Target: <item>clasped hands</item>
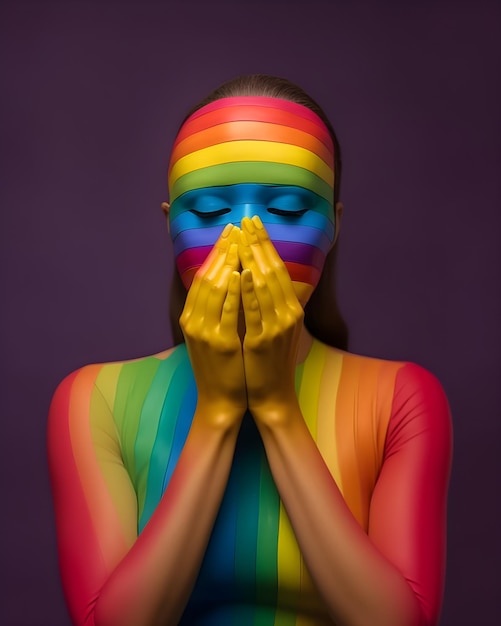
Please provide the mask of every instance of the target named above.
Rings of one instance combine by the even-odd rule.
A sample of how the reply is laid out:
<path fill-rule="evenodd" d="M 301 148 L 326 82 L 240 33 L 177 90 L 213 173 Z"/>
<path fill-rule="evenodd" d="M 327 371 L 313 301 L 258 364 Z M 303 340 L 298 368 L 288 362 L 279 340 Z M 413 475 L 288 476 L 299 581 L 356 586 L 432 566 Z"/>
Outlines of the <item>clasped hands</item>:
<path fill-rule="evenodd" d="M 297 404 L 294 382 L 296 358 L 304 314 L 287 271 L 258 216 L 242 219 L 241 228 L 230 224 L 226 226 L 204 263 L 197 272 L 188 293 L 180 321 L 195 377 L 198 393 L 197 410 L 216 425 L 229 425 L 238 424 L 248 408 L 257 422 L 269 423 L 287 413 L 287 408 Z"/>

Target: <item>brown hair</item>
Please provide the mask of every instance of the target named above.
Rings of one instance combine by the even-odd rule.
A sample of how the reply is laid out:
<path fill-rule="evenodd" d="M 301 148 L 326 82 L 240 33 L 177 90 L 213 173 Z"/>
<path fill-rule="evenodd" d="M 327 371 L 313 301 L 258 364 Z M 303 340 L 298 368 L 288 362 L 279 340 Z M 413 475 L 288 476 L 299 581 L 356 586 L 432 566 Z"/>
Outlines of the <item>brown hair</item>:
<path fill-rule="evenodd" d="M 333 128 L 325 113 L 317 103 L 301 88 L 287 79 L 263 74 L 254 74 L 241 76 L 230 80 L 219 86 L 189 111 L 182 123 L 196 111 L 206 105 L 221 98 L 241 96 L 265 96 L 288 100 L 304 106 L 315 112 L 322 120 L 328 129 L 333 141 L 335 154 L 335 167 L 334 204 L 339 200 L 341 172 L 341 163 L 340 146 Z M 336 297 L 335 273 L 337 246 L 334 246 L 327 255 L 323 271 L 317 286 L 305 307 L 304 324 L 314 337 L 331 346 L 346 350 L 348 345 L 348 328 L 340 313 Z M 186 296 L 186 290 L 178 272 L 175 268 L 172 281 L 170 297 L 170 319 L 174 343 L 178 344 L 184 341 L 179 324 L 179 319 Z"/>

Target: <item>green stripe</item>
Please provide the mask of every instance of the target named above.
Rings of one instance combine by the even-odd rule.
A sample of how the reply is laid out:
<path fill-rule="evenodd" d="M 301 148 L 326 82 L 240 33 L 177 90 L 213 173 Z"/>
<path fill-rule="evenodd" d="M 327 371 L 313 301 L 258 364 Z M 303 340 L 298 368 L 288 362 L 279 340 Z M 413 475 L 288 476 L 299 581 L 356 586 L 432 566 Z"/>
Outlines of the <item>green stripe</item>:
<path fill-rule="evenodd" d="M 303 362 L 296 366 L 295 375 L 295 385 L 296 395 L 298 395 L 301 387 L 304 370 L 305 362 Z"/>
<path fill-rule="evenodd" d="M 165 472 L 173 452 L 173 444 L 177 430 L 180 426 L 181 414 L 181 406 L 185 398 L 187 386 L 190 382 L 191 366 L 186 353 L 186 349 L 183 343 L 169 359 L 176 356 L 173 370 L 171 383 L 168 388 L 161 412 L 158 428 L 150 455 L 150 465 L 148 475 L 144 508 L 139 519 L 139 527 L 141 531 L 154 512 L 162 496 Z M 175 458 L 175 463 L 179 460 Z"/>
<path fill-rule="evenodd" d="M 134 450 L 134 454 L 138 478 L 137 487 L 139 519 L 141 516 L 144 508 L 153 449 L 158 433 L 161 416 L 165 406 L 172 378 L 180 361 L 184 356 L 182 351 L 176 350 L 166 360 L 159 361 L 159 365 L 143 405 L 139 421 L 138 430 Z M 167 449 L 171 448 L 176 421 L 171 418 L 162 430 L 162 443 Z"/>
<path fill-rule="evenodd" d="M 255 607 L 256 589 L 256 578 L 255 574 L 258 526 L 260 516 L 262 515 L 260 498 L 260 480 L 259 471 L 261 464 L 261 458 L 264 453 L 261 440 L 252 416 L 248 412 L 244 417 L 241 427 L 234 457 L 233 469 L 236 481 L 236 505 L 237 509 L 235 535 L 235 570 L 236 594 L 240 601 Z M 248 619 L 242 622 L 242 626 L 253 626 L 253 612 L 249 611 Z"/>
<path fill-rule="evenodd" d="M 305 188 L 332 202 L 333 198 L 333 188 L 311 171 L 297 166 L 277 163 L 259 162 L 237 162 L 206 167 L 186 174 L 177 179 L 170 191 L 170 203 L 181 195 L 191 190 L 222 185 L 243 184 L 248 183 L 293 185 Z"/>
<path fill-rule="evenodd" d="M 261 458 L 260 479 L 260 506 L 263 512 L 259 517 L 257 539 L 256 570 L 256 599 L 258 605 L 276 606 L 277 598 L 277 582 L 278 578 L 277 565 L 278 532 L 280 503 L 279 496 L 265 454 Z M 274 613 L 268 610 L 263 613 L 255 624 L 270 626 L 274 625 Z"/>
<path fill-rule="evenodd" d="M 115 422 L 120 435 L 123 460 L 128 470 L 137 492 L 135 460 L 134 456 L 135 444 L 143 404 L 159 365 L 160 361 L 153 358 L 124 364 L 119 376 L 113 411 Z"/>

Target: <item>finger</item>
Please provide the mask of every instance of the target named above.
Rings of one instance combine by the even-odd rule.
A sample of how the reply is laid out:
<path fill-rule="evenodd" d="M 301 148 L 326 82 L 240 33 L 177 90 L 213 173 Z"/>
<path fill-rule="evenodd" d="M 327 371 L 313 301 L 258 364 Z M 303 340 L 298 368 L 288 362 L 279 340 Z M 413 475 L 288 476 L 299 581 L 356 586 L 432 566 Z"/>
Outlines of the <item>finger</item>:
<path fill-rule="evenodd" d="M 215 277 L 225 263 L 227 252 L 231 244 L 235 242 L 235 236 L 238 236 L 238 229 L 235 233 L 235 227 L 231 224 L 227 224 L 225 228 L 216 242 L 208 257 L 199 270 L 209 281 L 213 281 Z"/>
<path fill-rule="evenodd" d="M 237 333 L 238 323 L 238 317 L 240 305 L 240 273 L 236 271 L 233 271 L 228 284 L 228 290 L 224 302 L 221 315 L 220 327 L 222 336 L 232 336 Z"/>
<path fill-rule="evenodd" d="M 267 315 L 273 310 L 278 314 L 288 304 L 278 275 L 282 265 L 288 277 L 287 270 L 278 256 L 260 220 L 261 234 L 250 219 L 242 220 L 243 239 L 248 243 L 243 255 L 246 259 L 245 266 L 242 261 L 242 266 L 251 269 L 256 293 L 261 306 L 262 313 Z M 268 243 L 274 254 L 274 258 L 270 259 L 262 243 Z"/>
<path fill-rule="evenodd" d="M 203 281 L 207 284 L 208 291 L 206 308 L 204 312 L 205 322 L 209 328 L 216 328 L 220 323 L 224 303 L 227 296 L 229 285 L 232 275 L 237 269 L 239 265 L 238 247 L 236 243 L 232 243 L 229 247 L 225 259 L 224 264 L 212 281 L 207 280 Z"/>
<path fill-rule="evenodd" d="M 272 267 L 285 299 L 289 304 L 294 305 L 298 302 L 291 278 L 287 269 L 271 240 L 260 218 L 257 215 L 252 217 L 252 223 L 255 229 L 256 236 L 261 245 L 261 247 L 270 267 Z"/>
<path fill-rule="evenodd" d="M 259 303 L 254 288 L 252 273 L 249 269 L 244 269 L 241 274 L 241 291 L 246 329 L 246 335 L 253 337 L 260 335 L 263 329 L 262 324 L 261 313 Z"/>
<path fill-rule="evenodd" d="M 192 284 L 188 292 L 183 313 L 186 316 L 191 316 L 199 298 L 206 302 L 210 288 L 209 283 L 214 275 L 224 264 L 226 257 L 227 249 L 230 243 L 234 238 L 233 232 L 234 227 L 231 223 L 226 225 L 218 239 L 205 260 L 195 274 Z"/>
<path fill-rule="evenodd" d="M 250 268 L 253 273 L 253 279 L 255 283 L 259 283 L 263 278 L 268 267 L 268 263 L 261 246 L 254 226 L 251 220 L 246 217 L 242 219 L 241 223 L 245 241 L 249 248 L 252 256 L 250 257 L 254 262 Z"/>

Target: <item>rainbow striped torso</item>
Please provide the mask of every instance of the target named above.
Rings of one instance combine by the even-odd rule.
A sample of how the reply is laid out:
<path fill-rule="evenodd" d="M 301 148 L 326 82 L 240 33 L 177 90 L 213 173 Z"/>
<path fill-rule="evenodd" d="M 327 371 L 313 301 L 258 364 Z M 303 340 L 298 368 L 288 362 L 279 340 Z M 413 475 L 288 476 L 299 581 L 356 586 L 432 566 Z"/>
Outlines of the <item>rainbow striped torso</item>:
<path fill-rule="evenodd" d="M 301 555 L 289 521 L 274 484 L 261 441 L 251 415 L 247 413 L 243 422 L 227 487 L 195 588 L 181 624 L 300 626 L 329 623 Z M 356 356 L 329 348 L 315 340 L 306 360 L 296 368 L 296 388 L 303 415 L 324 459 L 357 520 L 367 530 L 370 499 L 383 459 L 385 438 L 390 417 L 396 374 L 403 364 Z M 94 383 L 110 408 L 123 461 L 131 478 L 138 499 L 138 532 L 142 531 L 159 502 L 173 472 L 187 436 L 196 404 L 196 386 L 185 346 L 176 347 L 165 359 L 150 357 L 131 362 L 103 364 Z M 92 429 L 100 428 L 95 420 Z"/>

